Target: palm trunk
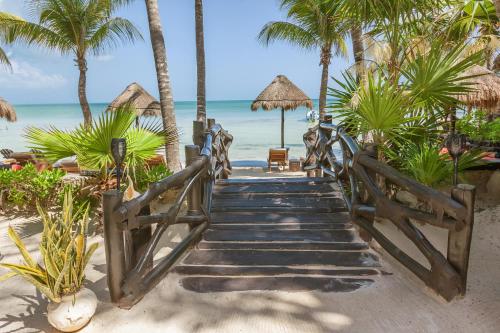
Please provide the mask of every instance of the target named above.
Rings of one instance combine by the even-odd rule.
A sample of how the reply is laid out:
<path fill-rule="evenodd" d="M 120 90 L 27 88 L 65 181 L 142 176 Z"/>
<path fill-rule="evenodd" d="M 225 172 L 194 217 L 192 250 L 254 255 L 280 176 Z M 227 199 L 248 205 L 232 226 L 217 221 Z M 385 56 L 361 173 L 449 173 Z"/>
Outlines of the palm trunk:
<path fill-rule="evenodd" d="M 86 90 L 86 79 L 87 65 L 86 61 L 84 57 L 78 57 L 77 62 L 80 74 L 79 75 L 78 90 L 79 100 L 81 107 L 83 115 L 84 121 L 84 126 L 88 129 L 91 125 L 92 121 L 92 117 L 90 107 L 87 99 Z"/>
<path fill-rule="evenodd" d="M 500 19 L 500 0 L 495 0 L 494 3 L 495 3 L 496 11 L 497 18 Z"/>
<path fill-rule="evenodd" d="M 205 59 L 204 38 L 203 15 L 203 0 L 195 0 L 195 13 L 196 35 L 196 47 L 197 69 L 197 121 L 200 121 L 204 123 L 206 128 L 206 76 Z"/>
<path fill-rule="evenodd" d="M 362 37 L 362 28 L 358 25 L 351 30 L 351 36 L 353 47 L 353 51 L 355 63 L 356 75 L 357 80 L 359 83 L 364 74 L 364 47 Z"/>
<path fill-rule="evenodd" d="M 285 111 L 283 107 L 281 110 L 281 148 L 284 148 L 285 146 L 284 134 L 285 116 Z"/>
<path fill-rule="evenodd" d="M 331 59 L 331 45 L 326 45 L 322 47 L 321 54 L 321 59 L 322 71 L 320 91 L 319 104 L 319 111 L 320 121 L 323 121 L 326 113 L 326 107 L 327 93 L 329 73 L 329 67 Z"/>
<path fill-rule="evenodd" d="M 167 63 L 167 59 L 165 43 L 162 29 L 157 0 L 145 0 L 147 10 L 152 47 L 154 55 L 160 99 L 162 118 L 164 129 L 172 128 L 177 126 L 174 108 L 174 104 L 170 80 Z M 166 157 L 168 168 L 173 172 L 180 170 L 179 151 L 179 144 L 177 140 L 166 144 Z"/>

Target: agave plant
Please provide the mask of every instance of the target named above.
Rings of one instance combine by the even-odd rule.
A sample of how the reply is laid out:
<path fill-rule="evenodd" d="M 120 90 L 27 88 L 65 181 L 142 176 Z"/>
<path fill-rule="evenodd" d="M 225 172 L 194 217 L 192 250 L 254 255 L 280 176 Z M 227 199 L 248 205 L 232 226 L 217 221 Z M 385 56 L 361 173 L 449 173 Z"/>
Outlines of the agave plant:
<path fill-rule="evenodd" d="M 114 165 L 113 158 L 111 152 L 111 139 L 116 138 L 125 138 L 127 142 L 127 153 L 125 159 L 125 165 L 133 174 L 136 169 L 144 164 L 146 160 L 155 156 L 157 150 L 167 143 L 176 139 L 176 129 L 163 130 L 161 124 L 154 122 L 147 123 L 138 128 L 133 126 L 136 118 L 134 110 L 129 106 L 123 106 L 114 112 L 102 114 L 98 119 L 93 122 L 91 127 L 87 129 L 83 125 L 71 131 L 65 131 L 54 128 L 46 129 L 31 127 L 26 129 L 25 136 L 32 148 L 40 151 L 51 163 L 60 159 L 76 155 L 79 164 L 81 168 L 92 170 L 100 170 L 104 178 L 108 175 L 107 170 Z"/>
<path fill-rule="evenodd" d="M 24 260 L 23 264 L 0 263 L 1 266 L 12 272 L 0 277 L 0 281 L 16 276 L 20 276 L 33 285 L 52 302 L 60 302 L 62 296 L 74 294 L 82 288 L 85 278 L 85 269 L 91 257 L 99 245 L 95 243 L 87 247 L 87 240 L 89 213 L 88 207 L 82 207 L 83 215 L 79 211 L 73 212 L 73 199 L 70 191 L 66 191 L 62 212 L 59 216 L 51 216 L 38 205 L 38 209 L 44 225 L 41 242 L 39 246 L 42 264 L 38 263 L 30 254 L 19 236 L 11 226 L 8 230 L 8 235 L 15 244 Z M 84 216 L 80 220 L 76 216 Z"/>

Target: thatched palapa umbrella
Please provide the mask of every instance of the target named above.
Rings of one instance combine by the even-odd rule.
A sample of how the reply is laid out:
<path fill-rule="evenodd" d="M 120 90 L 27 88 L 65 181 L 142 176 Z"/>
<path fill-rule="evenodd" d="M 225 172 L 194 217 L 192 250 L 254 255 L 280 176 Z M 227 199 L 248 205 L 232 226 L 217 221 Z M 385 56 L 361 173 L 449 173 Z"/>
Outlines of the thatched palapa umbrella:
<path fill-rule="evenodd" d="M 471 91 L 465 94 L 458 96 L 459 101 L 466 105 L 470 108 L 474 107 L 486 110 L 492 114 L 500 112 L 500 78 L 493 72 L 482 66 L 475 65 L 465 72 L 464 71 L 464 76 L 475 76 L 464 80 L 470 84 Z"/>
<path fill-rule="evenodd" d="M 17 116 L 13 106 L 2 98 L 0 98 L 0 118 L 4 118 L 9 122 L 13 122 L 17 121 Z"/>
<path fill-rule="evenodd" d="M 136 122 L 137 126 L 139 126 L 139 117 L 144 116 L 160 116 L 161 114 L 160 102 L 158 101 L 141 86 L 137 83 L 132 83 L 109 105 L 106 111 L 109 112 L 114 111 L 120 107 L 125 105 L 129 105 L 135 108 L 137 117 Z"/>
<path fill-rule="evenodd" d="M 313 102 L 305 93 L 294 84 L 284 75 L 278 75 L 269 86 L 267 86 L 264 90 L 254 101 L 251 106 L 252 111 L 257 111 L 260 107 L 266 111 L 269 111 L 273 109 L 281 109 L 281 147 L 284 148 L 284 112 L 290 110 L 294 110 L 299 107 L 302 106 L 312 109 L 313 107 Z"/>

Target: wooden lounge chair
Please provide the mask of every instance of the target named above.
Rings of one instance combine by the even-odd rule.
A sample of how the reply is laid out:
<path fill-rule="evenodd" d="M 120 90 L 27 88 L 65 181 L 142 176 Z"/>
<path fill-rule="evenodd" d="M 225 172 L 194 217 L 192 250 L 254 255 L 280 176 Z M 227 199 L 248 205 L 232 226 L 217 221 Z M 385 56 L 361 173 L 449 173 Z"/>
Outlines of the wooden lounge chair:
<path fill-rule="evenodd" d="M 9 159 L 11 155 L 14 151 L 10 149 L 1 149 L 0 152 L 5 159 Z"/>
<path fill-rule="evenodd" d="M 271 171 L 272 162 L 273 163 L 277 163 L 278 167 L 282 165 L 284 169 L 288 162 L 288 149 L 286 148 L 272 148 L 269 150 L 268 165 L 269 171 Z"/>

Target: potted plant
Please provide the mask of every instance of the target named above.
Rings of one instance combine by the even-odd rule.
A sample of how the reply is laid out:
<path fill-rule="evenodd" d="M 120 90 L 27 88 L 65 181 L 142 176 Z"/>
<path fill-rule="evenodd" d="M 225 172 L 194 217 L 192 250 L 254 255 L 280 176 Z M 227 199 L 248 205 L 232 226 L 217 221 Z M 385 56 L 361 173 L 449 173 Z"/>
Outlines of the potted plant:
<path fill-rule="evenodd" d="M 12 272 L 0 277 L 0 281 L 18 275 L 33 285 L 44 295 L 49 299 L 48 312 L 48 320 L 51 325 L 63 332 L 72 332 L 78 330 L 87 324 L 95 313 L 97 302 L 95 294 L 90 290 L 83 287 L 85 278 L 85 268 L 98 245 L 96 243 L 87 247 L 87 233 L 89 217 L 89 210 L 88 205 L 74 211 L 72 193 L 66 190 L 61 214 L 50 215 L 37 204 L 38 210 L 43 222 L 44 227 L 39 248 L 41 257 L 39 263 L 29 254 L 24 244 L 13 228 L 9 227 L 8 234 L 19 250 L 23 258 L 23 264 L 15 264 L 1 263 L 0 266 L 10 270 Z"/>

